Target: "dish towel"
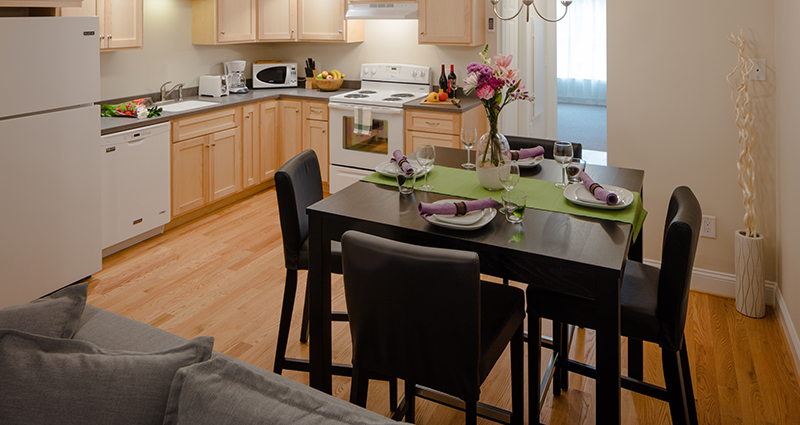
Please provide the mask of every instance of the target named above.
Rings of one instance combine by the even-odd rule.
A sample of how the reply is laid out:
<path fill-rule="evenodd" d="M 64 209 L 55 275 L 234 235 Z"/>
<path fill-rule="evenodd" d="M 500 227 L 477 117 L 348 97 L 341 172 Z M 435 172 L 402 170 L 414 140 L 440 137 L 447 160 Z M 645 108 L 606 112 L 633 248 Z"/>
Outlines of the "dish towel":
<path fill-rule="evenodd" d="M 544 148 L 541 146 L 537 146 L 533 148 L 524 149 L 520 149 L 517 153 L 517 151 L 512 151 L 511 156 L 512 160 L 519 160 L 528 158 L 532 157 L 536 157 L 544 155 Z"/>
<path fill-rule="evenodd" d="M 397 164 L 402 170 L 406 176 L 411 176 L 414 171 L 412 165 L 408 161 L 406 156 L 398 149 L 393 152 L 393 158 L 389 161 Z"/>
<path fill-rule="evenodd" d="M 488 208 L 495 208 L 501 205 L 499 202 L 491 198 L 486 198 L 478 200 L 456 202 L 454 203 L 449 202 L 435 203 L 437 204 L 420 202 L 418 205 L 418 211 L 421 217 L 426 218 L 435 214 L 460 216 L 472 211 L 481 210 Z"/>
<path fill-rule="evenodd" d="M 354 134 L 370 135 L 371 133 L 372 118 L 371 117 L 371 108 L 359 106 L 355 109 L 354 122 Z"/>
<path fill-rule="evenodd" d="M 585 172 L 580 172 L 580 179 L 592 195 L 598 200 L 606 202 L 607 205 L 616 205 L 618 202 L 618 197 L 616 193 L 610 192 L 606 190 L 600 185 L 592 180 Z"/>

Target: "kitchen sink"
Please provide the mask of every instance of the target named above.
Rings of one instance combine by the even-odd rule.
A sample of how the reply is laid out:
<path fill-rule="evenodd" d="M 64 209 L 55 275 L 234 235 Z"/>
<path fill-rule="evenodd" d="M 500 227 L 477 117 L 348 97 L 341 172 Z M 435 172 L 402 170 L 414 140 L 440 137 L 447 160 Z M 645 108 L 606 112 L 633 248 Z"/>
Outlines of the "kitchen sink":
<path fill-rule="evenodd" d="M 181 101 L 158 105 L 165 112 L 181 112 L 196 109 L 210 107 L 215 106 L 219 106 L 221 103 L 214 102 L 191 100 L 187 101 Z"/>

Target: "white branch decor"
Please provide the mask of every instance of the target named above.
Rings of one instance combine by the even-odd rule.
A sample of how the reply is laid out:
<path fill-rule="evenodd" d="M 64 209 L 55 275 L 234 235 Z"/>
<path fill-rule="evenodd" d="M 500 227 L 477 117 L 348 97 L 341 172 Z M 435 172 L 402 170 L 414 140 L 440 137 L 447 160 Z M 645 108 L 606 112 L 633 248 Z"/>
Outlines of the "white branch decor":
<path fill-rule="evenodd" d="M 745 54 L 746 40 L 741 29 L 740 35 L 736 36 L 732 33 L 726 38 L 738 49 L 738 58 L 736 66 L 726 78 L 732 90 L 731 98 L 735 107 L 736 125 L 738 129 L 738 141 L 740 148 L 740 152 L 737 164 L 738 174 L 738 182 L 743 192 L 744 222 L 747 237 L 757 237 L 756 225 L 755 186 L 755 170 L 753 158 L 751 153 L 753 141 L 753 117 L 750 113 L 748 87 L 750 79 L 750 73 L 754 66 L 754 62 Z"/>

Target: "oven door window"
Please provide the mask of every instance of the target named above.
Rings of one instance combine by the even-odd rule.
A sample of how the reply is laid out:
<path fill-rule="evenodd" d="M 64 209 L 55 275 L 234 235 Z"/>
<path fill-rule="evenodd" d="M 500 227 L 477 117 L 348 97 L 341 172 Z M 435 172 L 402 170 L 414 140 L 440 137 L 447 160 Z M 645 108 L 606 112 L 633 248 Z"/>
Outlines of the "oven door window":
<path fill-rule="evenodd" d="M 343 119 L 343 133 L 342 137 L 344 150 L 364 152 L 380 154 L 388 154 L 389 145 L 388 138 L 389 124 L 387 120 L 373 119 L 370 134 L 356 134 L 354 131 L 354 118 L 346 115 Z"/>
<path fill-rule="evenodd" d="M 283 66 L 279 66 L 267 68 L 262 70 L 257 73 L 256 80 L 260 81 L 264 83 L 275 84 L 284 84 L 286 81 L 287 71 L 287 67 Z"/>

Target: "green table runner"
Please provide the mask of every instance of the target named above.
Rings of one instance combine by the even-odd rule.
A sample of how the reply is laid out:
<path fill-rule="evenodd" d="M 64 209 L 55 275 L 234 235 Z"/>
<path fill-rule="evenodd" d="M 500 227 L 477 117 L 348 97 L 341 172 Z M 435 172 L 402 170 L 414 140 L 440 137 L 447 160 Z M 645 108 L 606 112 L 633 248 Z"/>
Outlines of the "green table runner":
<path fill-rule="evenodd" d="M 647 213 L 643 208 L 640 193 L 634 193 L 634 200 L 631 206 L 618 210 L 601 209 L 581 206 L 568 201 L 563 194 L 563 190 L 556 187 L 554 182 L 527 178 L 521 178 L 514 190 L 521 190 L 528 194 L 526 207 L 541 210 L 622 222 L 632 224 L 633 228 L 633 241 L 637 239 Z M 480 186 L 475 171 L 437 166 L 428 175 L 429 184 L 434 186 L 432 192 L 466 198 L 475 199 L 481 199 L 489 197 L 501 202 L 501 191 L 489 191 Z M 396 186 L 396 177 L 386 177 L 376 172 L 362 179 L 361 181 Z M 424 184 L 425 177 L 417 178 L 415 190 Z"/>

